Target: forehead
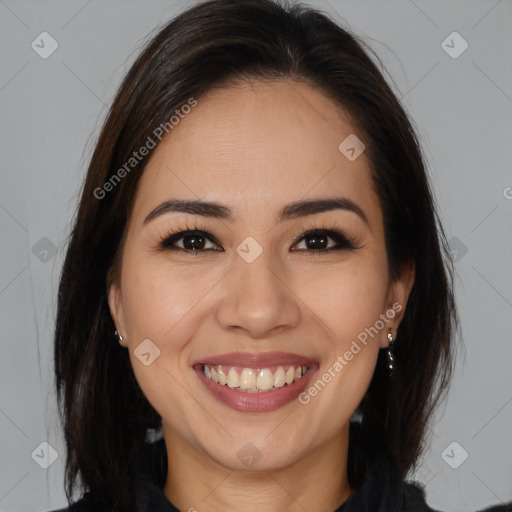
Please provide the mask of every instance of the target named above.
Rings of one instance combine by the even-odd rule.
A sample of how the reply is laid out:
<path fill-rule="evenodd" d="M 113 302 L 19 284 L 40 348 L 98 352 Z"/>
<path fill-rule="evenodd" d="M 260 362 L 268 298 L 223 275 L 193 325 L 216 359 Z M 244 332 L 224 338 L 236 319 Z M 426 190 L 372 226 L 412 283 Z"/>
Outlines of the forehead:
<path fill-rule="evenodd" d="M 321 92 L 304 83 L 283 81 L 245 83 L 211 90 L 197 99 L 198 103 L 187 115 L 183 115 L 177 124 L 155 149 L 141 178 L 134 207 L 135 216 L 144 214 L 150 208 L 173 197 L 199 198 L 227 204 L 236 212 L 254 215 L 273 209 L 273 205 L 295 201 L 299 199 L 341 194 L 368 204 L 375 201 L 370 175 L 370 165 L 364 153 L 354 161 L 350 161 L 339 149 L 340 143 L 355 133 L 359 139 L 365 139 L 355 128 L 344 110 Z"/>

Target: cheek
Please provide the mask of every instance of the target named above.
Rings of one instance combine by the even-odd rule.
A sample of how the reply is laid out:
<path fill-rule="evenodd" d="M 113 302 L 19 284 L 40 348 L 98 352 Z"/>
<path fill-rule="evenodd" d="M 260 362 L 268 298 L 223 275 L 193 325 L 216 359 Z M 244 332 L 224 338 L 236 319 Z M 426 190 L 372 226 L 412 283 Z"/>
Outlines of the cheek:
<path fill-rule="evenodd" d="M 128 332 L 137 338 L 145 337 L 167 343 L 180 337 L 170 334 L 183 330 L 182 321 L 191 312 L 201 299 L 216 282 L 215 277 L 208 273 L 200 275 L 190 273 L 187 269 L 178 266 L 173 268 L 160 262 L 152 264 L 146 261 L 139 262 L 133 261 L 123 277 L 122 287 L 123 291 L 123 302 Z M 137 270 L 132 272 L 129 268 Z"/>
<path fill-rule="evenodd" d="M 190 276 L 178 269 L 170 269 L 168 265 L 137 258 L 130 255 L 124 262 L 121 287 L 124 313 L 126 320 L 127 337 L 131 363 L 136 379 L 145 396 L 158 413 L 165 418 L 172 403 L 172 413 L 181 416 L 185 414 L 183 397 L 183 382 L 184 357 L 188 341 L 192 338 L 194 333 L 190 314 L 208 288 L 204 280 L 199 279 L 191 280 Z"/>
<path fill-rule="evenodd" d="M 383 271 L 383 266 L 379 260 L 370 257 L 366 262 L 353 258 L 355 262 L 328 268 L 314 275 L 303 273 L 297 283 L 298 294 L 303 300 L 325 324 L 333 337 L 338 348 L 342 348 L 366 329 L 374 325 L 385 307 L 388 281 L 387 273 Z"/>
<path fill-rule="evenodd" d="M 329 338 L 320 370 L 311 384 L 301 396 L 301 404 L 310 405 L 318 418 L 330 418 L 324 427 L 326 435 L 335 435 L 341 425 L 347 422 L 365 394 L 373 375 L 380 347 L 378 340 L 382 333 L 382 327 L 379 323 L 385 302 L 387 287 L 387 274 L 381 271 L 382 265 L 373 259 L 368 265 L 360 265 L 361 261 L 351 267 L 339 268 L 337 272 L 330 271 L 325 273 L 325 277 L 317 276 L 314 287 L 303 285 L 301 292 L 305 303 L 314 305 L 312 310 L 327 328 L 323 330 Z M 309 283 L 314 282 L 306 278 Z"/>

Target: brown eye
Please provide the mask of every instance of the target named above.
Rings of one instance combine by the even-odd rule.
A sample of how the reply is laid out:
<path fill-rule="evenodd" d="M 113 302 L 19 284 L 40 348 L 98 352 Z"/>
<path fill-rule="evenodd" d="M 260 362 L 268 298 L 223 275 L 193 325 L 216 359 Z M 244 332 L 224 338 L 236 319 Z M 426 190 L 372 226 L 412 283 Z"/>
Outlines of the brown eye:
<path fill-rule="evenodd" d="M 205 236 L 200 234 L 194 233 L 190 233 L 192 234 L 187 234 L 182 237 L 183 244 L 183 248 L 187 250 L 201 250 L 205 248 L 207 241 Z"/>
<path fill-rule="evenodd" d="M 294 249 L 292 250 L 302 250 L 314 252 L 327 252 L 332 250 L 347 249 L 355 249 L 356 247 L 341 233 L 335 231 L 321 230 L 313 230 L 305 233 L 296 243 L 296 245 L 304 243 L 304 248 Z"/>
<path fill-rule="evenodd" d="M 179 250 L 190 252 L 204 252 L 212 250 L 223 250 L 221 249 L 216 249 L 215 246 L 219 247 L 212 238 L 202 231 L 193 231 L 183 231 L 176 233 L 162 241 L 161 246 L 163 249 Z"/>
<path fill-rule="evenodd" d="M 329 238 L 326 234 L 313 232 L 305 236 L 303 242 L 304 240 L 307 250 L 324 250 L 328 248 L 329 242 Z"/>

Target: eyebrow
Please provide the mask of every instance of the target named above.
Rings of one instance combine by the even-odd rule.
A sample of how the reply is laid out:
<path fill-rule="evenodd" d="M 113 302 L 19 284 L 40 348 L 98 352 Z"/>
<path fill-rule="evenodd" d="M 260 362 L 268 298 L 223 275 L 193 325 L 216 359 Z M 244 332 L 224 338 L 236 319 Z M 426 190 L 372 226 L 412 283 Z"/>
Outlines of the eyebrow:
<path fill-rule="evenodd" d="M 277 218 L 279 222 L 339 209 L 352 212 L 356 214 L 369 226 L 368 220 L 362 208 L 350 199 L 341 197 L 307 200 L 294 202 L 287 205 L 281 210 Z M 152 220 L 166 213 L 177 212 L 200 215 L 206 217 L 230 221 L 234 221 L 234 217 L 230 208 L 215 202 L 208 202 L 196 200 L 181 200 L 173 199 L 164 202 L 152 210 L 146 217 L 143 223 L 146 224 Z"/>

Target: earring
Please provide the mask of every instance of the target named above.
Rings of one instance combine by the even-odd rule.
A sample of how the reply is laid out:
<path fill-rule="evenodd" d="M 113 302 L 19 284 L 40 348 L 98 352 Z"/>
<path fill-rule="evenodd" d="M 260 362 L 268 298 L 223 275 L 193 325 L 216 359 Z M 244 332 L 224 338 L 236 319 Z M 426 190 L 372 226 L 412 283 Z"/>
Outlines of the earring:
<path fill-rule="evenodd" d="M 115 332 L 115 336 L 118 338 L 119 342 L 123 341 L 124 339 L 118 332 L 116 328 Z"/>
<path fill-rule="evenodd" d="M 390 373 L 392 373 L 394 369 L 394 359 L 392 351 L 392 344 L 394 343 L 394 339 L 392 334 L 390 333 L 389 332 L 387 336 L 389 341 L 389 345 L 387 351 L 388 363 L 388 367 L 390 371 Z"/>

